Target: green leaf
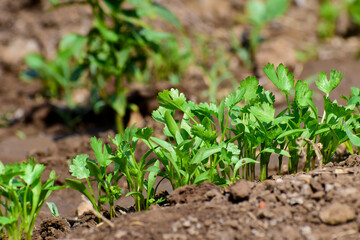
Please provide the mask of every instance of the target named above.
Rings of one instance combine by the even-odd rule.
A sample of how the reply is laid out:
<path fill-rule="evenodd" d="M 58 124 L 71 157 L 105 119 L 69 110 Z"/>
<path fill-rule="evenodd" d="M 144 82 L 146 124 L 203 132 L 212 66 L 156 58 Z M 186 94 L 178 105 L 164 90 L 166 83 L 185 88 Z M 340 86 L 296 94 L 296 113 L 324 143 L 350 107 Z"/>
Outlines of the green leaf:
<path fill-rule="evenodd" d="M 153 3 L 153 6 L 157 15 L 165 20 L 174 26 L 179 30 L 182 30 L 182 26 L 181 23 L 177 17 L 170 11 L 164 7 L 156 3 Z"/>
<path fill-rule="evenodd" d="M 224 122 L 225 118 L 224 120 L 225 114 L 225 99 L 223 99 L 220 104 L 219 106 L 218 113 L 218 117 L 219 123 L 221 130 L 221 132 L 225 132 L 224 131 L 227 126 L 225 126 Z"/>
<path fill-rule="evenodd" d="M 260 1 L 247 1 L 245 8 L 246 13 L 248 20 L 252 24 L 259 26 L 261 26 L 265 23 L 266 17 L 266 9 L 264 3 Z"/>
<path fill-rule="evenodd" d="M 307 131 L 307 129 L 293 129 L 286 131 L 279 135 L 276 139 L 280 139 L 284 137 L 291 136 L 297 136 L 298 133 L 301 133 Z"/>
<path fill-rule="evenodd" d="M 125 89 L 122 89 L 122 91 L 117 93 L 118 94 L 111 94 L 108 99 L 110 103 L 110 105 L 121 117 L 125 116 L 127 103 L 127 98 L 125 93 Z"/>
<path fill-rule="evenodd" d="M 225 103 L 226 107 L 230 110 L 231 109 L 241 101 L 243 100 L 244 95 L 246 91 L 247 90 L 243 88 L 239 88 L 235 91 L 236 92 L 229 95 L 229 96 L 225 98 Z"/>
<path fill-rule="evenodd" d="M 345 122 L 344 127 L 344 129 L 346 133 L 346 134 L 352 143 L 353 144 L 358 147 L 360 147 L 360 137 L 357 136 L 352 133 L 349 128 L 347 124 Z"/>
<path fill-rule="evenodd" d="M 87 161 L 87 166 L 90 172 L 90 175 L 95 177 L 96 178 L 98 182 L 102 182 L 103 180 L 103 175 L 98 165 L 95 163 L 91 161 Z"/>
<path fill-rule="evenodd" d="M 324 107 L 327 115 L 328 114 L 334 114 L 336 117 L 341 118 L 345 118 L 351 115 L 354 111 L 350 109 L 348 109 L 342 106 L 339 106 L 336 100 L 333 102 L 331 102 L 329 98 L 325 96 L 324 97 Z"/>
<path fill-rule="evenodd" d="M 105 167 L 107 167 L 111 162 L 112 161 L 108 159 L 111 157 L 111 152 L 112 150 L 110 146 L 109 145 L 105 145 L 103 151 L 103 143 L 101 139 L 96 140 L 98 139 L 96 137 L 92 137 L 91 140 L 91 146 L 94 152 L 96 158 L 100 165 L 100 166 Z"/>
<path fill-rule="evenodd" d="M 170 111 L 166 111 L 165 114 L 165 118 L 166 124 L 169 130 L 172 135 L 173 138 L 175 138 L 177 132 L 180 132 L 179 127 L 171 114 Z"/>
<path fill-rule="evenodd" d="M 24 174 L 22 175 L 21 176 L 24 181 L 29 185 L 31 185 L 40 179 L 41 175 L 45 168 L 46 167 L 42 164 L 36 164 L 35 165 L 34 160 L 33 158 L 29 160 L 29 163 L 25 162 L 24 161 L 21 165 L 23 170 L 24 170 Z"/>
<path fill-rule="evenodd" d="M 156 176 L 160 171 L 160 163 L 158 159 L 154 164 L 154 165 L 148 168 L 148 169 L 146 170 L 150 172 L 148 177 L 147 188 L 147 205 L 149 205 L 149 202 L 148 202 L 152 197 L 153 187 L 155 183 L 156 177 Z"/>
<path fill-rule="evenodd" d="M 154 137 L 150 137 L 152 138 L 150 139 L 159 145 L 164 148 L 168 151 L 170 151 L 168 152 L 174 151 L 172 144 L 169 143 L 161 139 Z"/>
<path fill-rule="evenodd" d="M 192 164 L 198 164 L 205 159 L 221 151 L 221 147 L 219 146 L 215 146 L 217 147 L 206 148 L 202 148 L 198 151 L 194 157 L 190 162 Z"/>
<path fill-rule="evenodd" d="M 204 102 L 206 103 L 201 103 L 198 105 L 198 109 L 204 112 L 212 115 L 216 117 L 218 116 L 218 108 L 216 104 L 214 103 L 209 103 L 211 104 Z"/>
<path fill-rule="evenodd" d="M 3 175 L 5 172 L 5 167 L 3 163 L 2 162 L 1 160 L 0 162 L 0 175 Z"/>
<path fill-rule="evenodd" d="M 94 207 L 95 208 L 96 208 L 96 204 L 95 200 L 91 195 L 85 186 L 81 181 L 74 179 L 65 179 L 65 183 L 71 188 L 83 194 L 90 200 Z"/>
<path fill-rule="evenodd" d="M 147 41 L 152 42 L 158 44 L 160 44 L 165 40 L 173 37 L 173 35 L 169 33 L 165 32 L 161 32 L 157 31 L 147 28 L 143 28 L 140 32 L 141 35 L 144 36 Z"/>
<path fill-rule="evenodd" d="M 179 90 L 177 89 L 171 89 L 170 91 L 166 90 L 163 91 L 158 94 L 159 105 L 167 109 L 174 110 L 178 109 L 182 110 L 183 108 L 183 106 L 186 102 L 186 98 L 183 93 L 180 93 L 179 95 Z"/>
<path fill-rule="evenodd" d="M 166 124 L 165 117 L 165 112 L 168 110 L 165 108 L 160 106 L 158 109 L 153 111 L 152 114 L 152 118 L 158 122 L 165 124 Z"/>
<path fill-rule="evenodd" d="M 138 138 L 144 139 L 146 140 L 150 140 L 148 139 L 152 136 L 153 132 L 153 129 L 149 127 L 145 127 L 147 128 L 140 128 L 136 130 L 135 136 Z"/>
<path fill-rule="evenodd" d="M 58 217 L 60 216 L 57 208 L 56 204 L 52 202 L 46 202 L 47 206 L 48 206 L 53 217 Z"/>
<path fill-rule="evenodd" d="M 245 101 L 249 101 L 258 97 L 257 91 L 259 83 L 256 77 L 248 77 L 244 80 L 242 80 L 240 84 L 241 88 L 245 89 L 246 91 L 244 95 L 244 97 Z"/>
<path fill-rule="evenodd" d="M 69 49 L 70 50 L 69 53 L 70 56 L 75 56 L 78 60 L 81 56 L 81 54 L 86 50 L 84 49 L 88 40 L 86 36 L 84 36 L 77 34 L 71 33 L 62 38 L 59 44 L 59 51 L 65 51 Z"/>
<path fill-rule="evenodd" d="M 38 54 L 31 53 L 31 54 L 26 55 L 25 60 L 26 65 L 27 65 L 31 68 L 35 69 L 36 70 L 40 69 L 45 63 L 43 57 Z"/>
<path fill-rule="evenodd" d="M 18 221 L 18 219 L 16 218 L 12 218 L 8 217 L 0 216 L 0 224 L 5 226 L 8 225 L 12 224 Z"/>
<path fill-rule="evenodd" d="M 137 15 L 141 18 L 146 17 L 153 18 L 156 16 L 156 12 L 155 9 L 152 4 L 149 0 L 127 0 L 127 2 L 128 2 L 135 6 L 136 11 Z"/>
<path fill-rule="evenodd" d="M 90 173 L 88 168 L 87 167 L 87 161 L 89 157 L 87 154 L 80 154 L 82 155 L 78 155 L 72 160 L 72 164 L 70 166 L 70 170 L 69 170 L 72 174 L 72 176 L 77 177 L 75 178 L 81 179 L 90 177 Z"/>
<path fill-rule="evenodd" d="M 268 0 L 265 2 L 266 8 L 266 17 L 267 21 L 269 21 L 273 20 L 282 15 L 285 13 L 289 5 L 290 1 L 288 0 Z"/>
<path fill-rule="evenodd" d="M 121 69 L 121 70 L 125 68 L 126 66 L 127 61 L 128 61 L 130 56 L 131 50 L 130 48 L 125 48 L 124 50 L 118 51 L 114 53 L 116 58 L 116 64 L 117 68 Z"/>
<path fill-rule="evenodd" d="M 287 95 L 291 95 L 290 94 L 291 89 L 294 87 L 294 77 L 291 72 L 288 72 L 288 68 L 287 68 L 283 66 L 285 65 L 281 64 L 277 67 L 276 72 L 273 64 L 268 63 L 268 65 L 263 67 L 263 69 L 268 78 L 274 83 L 274 85 Z"/>
<path fill-rule="evenodd" d="M 111 194 L 115 199 L 119 199 L 120 198 L 122 194 L 121 189 L 119 186 L 114 185 L 110 187 Z"/>
<path fill-rule="evenodd" d="M 270 103 L 263 102 L 263 103 L 253 106 L 251 106 L 249 110 L 251 114 L 252 114 L 260 121 L 268 123 L 274 121 L 275 110 L 273 107 L 273 105 L 268 104 Z"/>
<path fill-rule="evenodd" d="M 98 29 L 101 35 L 105 40 L 113 43 L 117 43 L 119 40 L 119 36 L 113 31 L 108 28 L 107 27 L 104 22 L 100 21 L 97 17 L 93 23 L 94 27 Z"/>
<path fill-rule="evenodd" d="M 343 77 L 344 74 L 339 72 L 340 71 L 332 70 L 331 71 L 330 76 L 330 80 L 327 79 L 327 76 L 325 72 L 321 72 L 318 77 L 320 81 L 316 81 L 316 85 L 318 86 L 318 89 L 325 93 L 328 96 L 332 90 L 336 88 L 341 81 Z"/>
<path fill-rule="evenodd" d="M 195 136 L 199 137 L 201 139 L 206 142 L 210 142 L 214 141 L 217 137 L 216 131 L 209 130 L 204 127 L 204 126 L 200 124 L 195 124 L 191 129 L 191 133 Z"/>
<path fill-rule="evenodd" d="M 210 175 L 209 173 L 211 172 L 207 171 L 205 172 L 204 172 L 199 175 L 194 179 L 193 184 L 198 184 L 202 182 L 206 181 L 210 179 Z"/>
<path fill-rule="evenodd" d="M 253 163 L 258 164 L 259 162 L 253 159 L 249 158 L 243 158 L 241 159 L 236 163 L 234 168 L 234 172 L 236 172 L 240 169 L 239 168 L 246 164 L 251 163 Z"/>
<path fill-rule="evenodd" d="M 295 100 L 297 104 L 301 107 L 310 107 L 314 110 L 317 115 L 318 111 L 314 104 L 312 99 L 313 91 L 308 88 L 308 85 L 306 81 L 304 81 L 298 80 L 295 86 Z"/>
<path fill-rule="evenodd" d="M 291 157 L 291 155 L 286 151 L 282 149 L 270 147 L 264 149 L 260 152 L 263 153 L 263 152 L 270 153 L 274 153 L 282 155 L 287 157 Z"/>

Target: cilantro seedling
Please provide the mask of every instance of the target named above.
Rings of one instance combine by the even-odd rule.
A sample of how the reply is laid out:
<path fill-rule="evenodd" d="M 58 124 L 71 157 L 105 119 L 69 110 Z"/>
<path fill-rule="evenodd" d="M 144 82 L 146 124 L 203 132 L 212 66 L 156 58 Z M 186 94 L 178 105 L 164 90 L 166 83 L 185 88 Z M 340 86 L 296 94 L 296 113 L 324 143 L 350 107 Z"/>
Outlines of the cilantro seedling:
<path fill-rule="evenodd" d="M 76 179 L 66 179 L 66 184 L 73 189 L 81 193 L 88 198 L 96 211 L 101 212 L 101 206 L 104 204 L 109 203 L 110 207 L 110 218 L 115 217 L 114 201 L 120 198 L 121 194 L 121 189 L 117 185 L 117 184 L 122 175 L 119 172 L 119 167 L 115 165 L 115 169 L 113 173 L 107 173 L 107 168 L 112 162 L 111 158 L 113 157 L 112 150 L 108 144 L 103 146 L 102 140 L 95 137 L 91 138 L 91 146 L 95 153 L 96 160 L 91 160 L 87 154 L 77 155 L 72 161 L 70 167 L 70 171 Z M 94 191 L 90 181 L 95 181 L 97 184 L 97 200 Z M 86 179 L 87 187 L 83 182 L 77 179 Z M 102 188 L 106 192 L 102 195 Z"/>
<path fill-rule="evenodd" d="M 155 180 L 157 175 L 160 171 L 159 165 L 159 161 L 155 159 L 151 159 L 146 161 L 148 156 L 152 153 L 153 149 L 151 148 L 144 154 L 138 162 L 135 157 L 135 152 L 137 144 L 140 139 L 149 143 L 149 140 L 154 131 L 151 128 L 135 129 L 134 126 L 130 128 L 126 128 L 124 134 L 117 134 L 114 139 L 110 140 L 116 145 L 116 150 L 115 155 L 110 159 L 116 163 L 119 170 L 126 179 L 128 184 L 128 189 L 129 191 L 126 196 L 133 196 L 135 201 L 135 208 L 139 211 L 148 209 L 154 199 L 157 187 L 154 189 Z M 147 193 L 145 198 L 143 192 L 145 189 Z M 147 180 L 145 179 L 147 173 L 149 173 Z"/>
<path fill-rule="evenodd" d="M 3 240 L 5 238 L 5 230 L 9 239 L 19 240 L 22 239 L 31 240 L 33 232 L 34 225 L 41 208 L 53 191 L 66 188 L 65 186 L 53 186 L 56 179 L 55 172 L 51 171 L 48 179 L 42 184 L 41 177 L 45 167 L 43 164 L 37 164 L 33 158 L 30 158 L 28 162 L 9 164 L 4 166 L 2 162 L 0 162 L 0 201 L 1 205 L 0 212 L 0 235 Z"/>

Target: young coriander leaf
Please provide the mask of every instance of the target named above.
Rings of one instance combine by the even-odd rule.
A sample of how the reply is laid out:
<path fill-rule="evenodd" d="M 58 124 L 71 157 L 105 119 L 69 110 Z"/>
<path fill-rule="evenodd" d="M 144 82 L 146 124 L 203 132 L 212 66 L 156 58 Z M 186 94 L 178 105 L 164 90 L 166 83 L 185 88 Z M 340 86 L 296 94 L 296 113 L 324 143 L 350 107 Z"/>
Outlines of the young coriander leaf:
<path fill-rule="evenodd" d="M 72 174 L 72 176 L 77 177 L 75 178 L 81 179 L 90 177 L 90 172 L 88 168 L 87 167 L 87 161 L 89 157 L 87 154 L 79 154 L 81 155 L 77 155 L 72 161 L 72 163 L 70 166 L 70 170 L 69 170 Z"/>
<path fill-rule="evenodd" d="M 94 152 L 96 158 L 100 165 L 101 166 L 106 167 L 113 161 L 109 160 L 112 150 L 110 146 L 109 145 L 105 145 L 104 147 L 104 151 L 102 151 L 103 147 L 103 143 L 101 139 L 96 140 L 98 139 L 96 137 L 92 137 L 91 140 L 91 146 Z"/>
<path fill-rule="evenodd" d="M 349 96 L 351 97 L 349 97 L 347 105 L 352 105 L 359 106 L 360 104 L 360 89 L 355 87 L 352 87 L 351 89 L 352 95 Z"/>
<path fill-rule="evenodd" d="M 317 109 L 314 104 L 312 99 L 313 91 L 308 88 L 308 85 L 306 81 L 304 81 L 298 80 L 295 86 L 295 100 L 300 107 L 311 107 L 316 113 L 317 115 Z"/>
<path fill-rule="evenodd" d="M 149 127 L 145 127 L 147 128 L 141 128 L 137 129 L 135 136 L 135 137 L 147 140 L 151 137 L 153 133 L 153 129 Z"/>
<path fill-rule="evenodd" d="M 360 137 L 359 137 L 352 133 L 347 124 L 345 122 L 344 127 L 344 129 L 346 133 L 346 134 L 350 140 L 355 146 L 360 147 Z"/>
<path fill-rule="evenodd" d="M 324 105 L 325 111 L 327 115 L 334 114 L 336 117 L 341 118 L 341 117 L 346 118 L 346 117 L 351 115 L 354 111 L 350 109 L 348 109 L 342 106 L 339 106 L 336 100 L 333 102 L 331 102 L 329 98 L 325 96 L 324 97 Z"/>
<path fill-rule="evenodd" d="M 238 88 L 235 92 L 231 94 L 226 98 L 225 99 L 225 104 L 228 109 L 231 109 L 241 101 L 243 100 L 244 95 L 246 91 L 246 89 L 242 88 Z"/>
<path fill-rule="evenodd" d="M 210 114 L 216 117 L 218 116 L 218 108 L 216 104 L 214 103 L 201 103 L 198 105 L 198 109 L 202 111 Z"/>
<path fill-rule="evenodd" d="M 152 114 L 152 118 L 156 121 L 161 123 L 166 124 L 165 117 L 165 112 L 168 110 L 165 108 L 160 106 L 158 109 L 153 111 Z"/>
<path fill-rule="evenodd" d="M 291 95 L 290 94 L 291 89 L 294 87 L 295 80 L 294 82 L 294 77 L 291 72 L 288 71 L 288 68 L 284 67 L 284 65 L 280 63 L 275 72 L 275 68 L 273 64 L 268 63 L 268 65 L 263 67 L 263 69 L 268 78 L 272 81 L 274 85 L 287 95 Z"/>
<path fill-rule="evenodd" d="M 207 130 L 203 125 L 199 124 L 195 125 L 191 128 L 191 133 L 195 136 L 199 137 L 201 139 L 206 142 L 210 142 L 214 141 L 217 137 L 216 131 Z"/>
<path fill-rule="evenodd" d="M 270 103 L 263 102 L 263 103 L 255 105 L 256 106 L 251 106 L 249 110 L 251 114 L 252 114 L 259 120 L 268 123 L 274 121 L 275 110 L 273 107 L 273 105 L 268 104 Z"/>
<path fill-rule="evenodd" d="M 163 91 L 158 94 L 159 105 L 167 109 L 173 110 L 180 109 L 178 110 L 183 110 L 183 106 L 185 102 L 186 104 L 186 98 L 183 93 L 180 93 L 179 95 L 179 90 L 177 89 L 171 89 L 170 91 L 166 90 Z"/>
<path fill-rule="evenodd" d="M 23 180 L 29 185 L 33 184 L 33 183 L 39 179 L 41 175 L 45 168 L 46 167 L 42 164 L 35 164 L 34 160 L 32 157 L 30 160 L 29 158 L 29 163 L 25 162 L 22 163 L 21 166 L 24 171 L 24 174 L 20 175 Z"/>
<path fill-rule="evenodd" d="M 246 89 L 244 96 L 245 101 L 249 101 L 256 98 L 258 96 L 257 91 L 259 83 L 256 77 L 248 77 L 244 80 L 242 80 L 240 84 L 241 88 Z"/>
<path fill-rule="evenodd" d="M 315 82 L 318 87 L 318 89 L 325 93 L 328 96 L 330 92 L 336 88 L 341 81 L 343 77 L 344 74 L 339 72 L 340 71 L 332 70 L 331 71 L 330 76 L 330 80 L 327 79 L 327 76 L 325 72 L 321 72 L 318 77 L 319 79 L 320 80 Z"/>

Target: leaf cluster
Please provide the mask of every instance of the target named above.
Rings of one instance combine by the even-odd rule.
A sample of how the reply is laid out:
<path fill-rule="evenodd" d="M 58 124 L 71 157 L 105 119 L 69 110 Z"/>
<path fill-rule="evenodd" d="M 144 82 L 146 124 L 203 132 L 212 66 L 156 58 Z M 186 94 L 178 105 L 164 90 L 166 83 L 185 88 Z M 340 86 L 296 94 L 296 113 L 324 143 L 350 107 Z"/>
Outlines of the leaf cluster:
<path fill-rule="evenodd" d="M 51 171 L 48 179 L 44 183 L 40 180 L 45 167 L 44 165 L 35 163 L 34 159 L 30 158 L 28 162 L 10 164 L 4 165 L 0 162 L 0 235 L 3 240 L 5 237 L 5 229 L 8 238 L 11 239 L 18 240 L 22 239 L 31 240 L 35 222 L 41 208 L 51 193 L 53 191 L 65 188 L 64 186 L 53 186 L 56 179 L 55 172 Z"/>
<path fill-rule="evenodd" d="M 254 166 L 260 162 L 260 180 L 267 180 L 270 157 L 275 154 L 278 158 L 280 173 L 283 157 L 289 158 L 289 173 L 297 173 L 299 161 L 305 161 L 305 171 L 315 167 L 315 159 L 318 158 L 319 164 L 330 161 L 339 145 L 345 143 L 350 152 L 354 152 L 353 146 L 360 147 L 360 118 L 355 109 L 359 110 L 360 89 L 352 87 L 352 94 L 348 97 L 342 96 L 348 102 L 345 107 L 329 99 L 329 93 L 339 85 L 343 75 L 335 70 L 331 71 L 329 80 L 326 73 L 320 73 L 316 84 L 320 90 L 324 92 L 324 112 L 321 117 L 312 99 L 313 91 L 309 89 L 307 81 L 295 80 L 291 72 L 282 64 L 276 67 L 270 63 L 262 68 L 269 79 L 286 97 L 287 105 L 281 112 L 276 111 L 274 94 L 260 86 L 256 77 L 249 77 L 241 81 L 238 89 L 218 103 L 194 103 L 176 89 L 164 90 L 158 94 L 159 108 L 152 113 L 153 119 L 163 125 L 164 138 L 154 137 L 152 128 L 127 128 L 123 134 L 119 134 L 111 141 L 117 147 L 113 151 L 107 144 L 102 151 L 101 140 L 92 139 L 92 146 L 99 164 L 106 166 L 113 162 L 115 171 L 111 176 L 120 179 L 123 175 L 128 182 L 129 190 L 128 195 L 134 196 L 137 210 L 148 209 L 149 205 L 155 201 L 155 193 L 158 185 L 163 179 L 167 179 L 175 189 L 181 186 L 209 181 L 218 185 L 227 185 L 241 178 L 252 180 L 256 179 Z M 73 175 L 79 178 L 91 176 L 97 178 L 90 168 L 94 161 L 86 158 L 79 165 L 79 174 Z M 135 158 L 135 152 L 139 140 L 148 147 L 148 151 L 139 159 Z M 155 182 L 157 175 L 162 178 L 155 187 Z M 102 178 L 109 179 L 103 170 Z M 74 160 L 80 158 L 84 155 L 78 155 Z M 160 163 L 164 168 L 160 172 Z M 70 170 L 75 173 L 73 165 Z"/>
<path fill-rule="evenodd" d="M 124 81 L 148 83 L 154 76 L 179 82 L 179 75 L 185 71 L 190 58 L 189 44 L 184 37 L 184 46 L 181 47 L 175 35 L 165 32 L 155 31 L 145 19 L 151 19 L 160 18 L 171 24 L 180 31 L 184 31 L 177 17 L 164 7 L 149 0 L 108 0 L 62 1 L 52 0 L 53 8 L 74 4 L 88 5 L 91 9 L 94 20 L 92 27 L 87 35 L 73 34 L 65 36 L 60 43 L 55 60 L 46 60 L 41 55 L 35 54 L 28 55 L 25 60 L 30 70 L 21 73 L 22 78 L 26 80 L 41 79 L 43 90 L 47 97 L 65 99 L 69 108 L 74 109 L 78 107 L 90 107 L 96 112 L 100 112 L 105 106 L 109 106 L 115 111 L 117 128 L 119 132 L 123 132 L 123 118 L 128 107 L 126 95 L 127 90 L 124 86 Z M 86 103 L 79 103 L 74 100 L 74 91 L 78 88 L 86 89 L 90 96 Z"/>

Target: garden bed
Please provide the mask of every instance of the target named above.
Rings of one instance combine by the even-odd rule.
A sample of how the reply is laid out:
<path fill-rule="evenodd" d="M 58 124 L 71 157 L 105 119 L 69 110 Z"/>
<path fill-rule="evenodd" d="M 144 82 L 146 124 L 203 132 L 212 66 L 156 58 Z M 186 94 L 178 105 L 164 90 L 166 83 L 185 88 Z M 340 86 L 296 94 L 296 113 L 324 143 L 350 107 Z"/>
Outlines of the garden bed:
<path fill-rule="evenodd" d="M 360 156 L 350 155 L 346 150 L 340 149 L 338 153 L 340 160 L 306 173 L 300 172 L 295 175 L 276 175 L 276 171 L 270 171 L 269 179 L 263 182 L 246 182 L 241 180 L 226 189 L 207 183 L 182 187 L 173 192 L 170 183 L 164 182 L 159 189 L 169 192 L 168 203 L 163 206 L 151 206 L 150 210 L 138 213 L 126 212 L 134 203 L 130 196 L 116 201 L 118 217 L 114 218 L 111 225 L 105 222 L 98 225 L 96 217 L 90 213 L 78 217 L 76 212 L 83 201 L 81 194 L 71 189 L 66 189 L 53 192 L 48 201 L 56 204 L 60 214 L 60 218 L 53 218 L 46 205 L 41 211 L 36 224 L 34 239 L 99 239 L 103 238 L 118 239 L 360 239 L 360 233 Z M 40 52 L 50 58 L 54 56 L 58 42 L 68 32 L 86 33 L 91 26 L 91 14 L 88 8 L 70 7 L 47 12 L 48 1 L 32 0 L 10 1 L 4 0 L 0 3 L 0 114 L 0 159 L 4 164 L 22 161 L 32 157 L 46 166 L 45 177 L 54 169 L 59 177 L 54 183 L 65 186 L 65 178 L 71 178 L 69 171 L 69 159 L 78 154 L 88 154 L 93 157 L 90 145 L 90 138 L 95 135 L 108 143 L 107 136 L 115 137 L 114 115 L 110 110 L 99 116 L 92 113 L 84 116 L 81 122 L 72 129 L 68 129 L 56 112 L 56 108 L 61 102 L 50 102 L 40 95 L 41 86 L 38 82 L 24 83 L 19 78 L 19 72 L 25 68 L 23 58 L 28 52 L 35 51 Z M 296 79 L 303 79 L 320 72 L 329 72 L 332 68 L 344 73 L 344 79 L 330 95 L 331 100 L 337 99 L 341 103 L 340 95 L 349 96 L 351 87 L 360 87 L 360 62 L 357 55 L 360 48 L 359 35 L 346 35 L 350 26 L 345 24 L 337 26 L 338 36 L 321 42 L 317 36 L 316 22 L 319 6 L 315 1 L 295 1 L 291 6 L 285 17 L 270 24 L 264 30 L 265 41 L 261 43 L 254 59 L 255 67 L 249 71 L 238 58 L 232 58 L 230 66 L 238 82 L 249 76 L 257 76 L 265 89 L 274 91 L 278 109 L 284 108 L 286 100 L 263 75 L 261 68 L 269 62 L 277 65 L 282 62 L 293 71 Z M 178 16 L 187 32 L 213 36 L 217 40 L 212 43 L 214 48 L 223 41 L 228 42 L 232 31 L 241 37 L 245 30 L 244 25 L 234 20 L 243 7 L 240 1 L 188 1 L 160 1 Z M 153 127 L 157 137 L 163 135 L 159 125 L 151 119 L 151 112 L 157 108 L 157 95 L 159 91 L 176 87 L 194 102 L 204 101 L 205 97 L 200 92 L 209 89 L 209 81 L 200 69 L 191 65 L 179 86 L 162 81 L 150 86 L 130 86 L 129 101 L 138 104 L 141 113 L 125 116 L 130 123 L 137 123 L 137 127 Z M 305 52 L 307 46 L 313 46 L 317 53 L 310 61 L 302 62 L 296 57 L 296 50 L 301 47 Z M 231 83 L 225 81 L 217 89 L 220 98 L 229 95 Z M 323 99 L 319 92 L 315 92 L 313 98 L 316 105 L 322 113 Z M 277 170 L 277 162 L 271 161 L 269 170 Z M 124 189 L 127 185 L 124 179 L 118 184 Z M 317 88 L 314 83 L 310 89 Z M 160 23 L 158 28 L 165 28 Z"/>

